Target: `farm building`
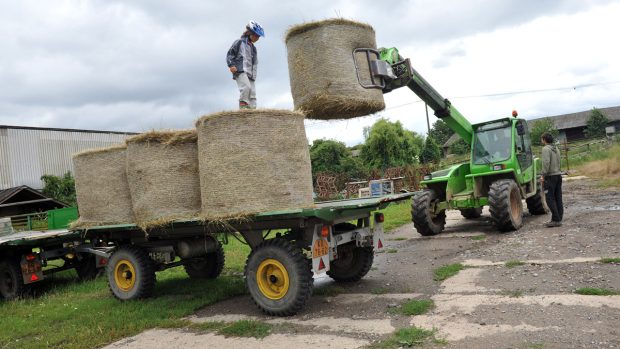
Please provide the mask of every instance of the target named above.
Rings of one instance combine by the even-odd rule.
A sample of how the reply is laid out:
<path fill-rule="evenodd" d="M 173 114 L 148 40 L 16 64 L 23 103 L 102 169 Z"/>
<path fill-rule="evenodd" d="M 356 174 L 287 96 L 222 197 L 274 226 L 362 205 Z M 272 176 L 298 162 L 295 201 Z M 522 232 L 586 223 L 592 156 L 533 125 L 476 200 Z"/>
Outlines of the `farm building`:
<path fill-rule="evenodd" d="M 73 173 L 72 155 L 86 149 L 105 147 L 123 142 L 126 138 L 134 133 L 69 129 L 5 126 L 0 125 L 0 190 L 24 186 L 35 189 L 42 189 L 43 183 L 40 178 L 46 174 L 61 176 L 69 171 Z"/>
<path fill-rule="evenodd" d="M 586 128 L 587 122 L 592 110 L 588 110 L 579 112 L 554 116 L 550 116 L 554 122 L 554 124 L 560 133 L 559 136 L 559 140 L 570 142 L 586 138 L 584 132 Z M 609 121 L 608 126 L 615 126 L 616 132 L 620 132 L 620 106 L 604 108 L 597 109 L 606 116 Z M 528 119 L 530 130 L 535 122 L 545 118 Z"/>

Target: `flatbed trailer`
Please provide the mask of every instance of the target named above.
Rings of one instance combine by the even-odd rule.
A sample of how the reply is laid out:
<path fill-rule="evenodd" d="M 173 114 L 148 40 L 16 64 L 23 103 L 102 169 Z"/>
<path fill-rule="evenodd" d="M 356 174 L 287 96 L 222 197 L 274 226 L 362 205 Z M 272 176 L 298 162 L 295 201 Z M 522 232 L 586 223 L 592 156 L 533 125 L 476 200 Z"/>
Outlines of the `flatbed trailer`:
<path fill-rule="evenodd" d="M 76 269 L 79 279 L 90 279 L 95 277 L 98 271 L 97 266 L 103 267 L 105 263 L 104 258 L 80 252 L 81 248 L 90 247 L 89 242 L 82 239 L 79 232 L 64 229 L 44 231 L 28 231 L 14 232 L 0 235 L 0 298 L 7 299 L 13 299 L 27 294 L 31 289 L 32 285 L 43 280 L 51 274 L 68 269 Z M 50 261 L 63 261 L 62 265 L 56 266 L 49 265 Z"/>
<path fill-rule="evenodd" d="M 382 197 L 334 201 L 318 203 L 313 207 L 260 213 L 249 218 L 224 221 L 181 220 L 145 231 L 134 224 L 108 225 L 76 230 L 83 240 L 94 242 L 80 247 L 80 252 L 93 254 L 108 261 L 106 273 L 110 288 L 114 296 L 122 300 L 128 300 L 149 297 L 155 286 L 155 272 L 182 265 L 191 278 L 217 278 L 224 267 L 224 254 L 222 244 L 227 242 L 230 234 L 245 241 L 252 250 L 247 260 L 244 274 L 247 287 L 257 306 L 269 315 L 285 316 L 294 314 L 304 307 L 312 292 L 313 275 L 325 273 L 337 281 L 351 282 L 360 280 L 371 268 L 375 252 L 383 249 L 383 214 L 376 211 L 385 207 L 390 203 L 410 198 L 414 193 L 402 193 Z M 268 234 L 276 229 L 277 234 Z"/>

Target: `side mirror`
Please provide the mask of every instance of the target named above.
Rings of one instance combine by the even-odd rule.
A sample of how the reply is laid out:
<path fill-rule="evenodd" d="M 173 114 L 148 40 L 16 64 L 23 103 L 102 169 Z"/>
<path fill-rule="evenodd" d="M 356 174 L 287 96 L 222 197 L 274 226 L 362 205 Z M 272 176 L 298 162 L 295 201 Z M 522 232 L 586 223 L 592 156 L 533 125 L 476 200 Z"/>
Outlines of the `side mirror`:
<path fill-rule="evenodd" d="M 520 136 L 524 135 L 525 133 L 525 128 L 523 124 L 521 123 L 520 123 L 516 125 L 517 134 Z"/>

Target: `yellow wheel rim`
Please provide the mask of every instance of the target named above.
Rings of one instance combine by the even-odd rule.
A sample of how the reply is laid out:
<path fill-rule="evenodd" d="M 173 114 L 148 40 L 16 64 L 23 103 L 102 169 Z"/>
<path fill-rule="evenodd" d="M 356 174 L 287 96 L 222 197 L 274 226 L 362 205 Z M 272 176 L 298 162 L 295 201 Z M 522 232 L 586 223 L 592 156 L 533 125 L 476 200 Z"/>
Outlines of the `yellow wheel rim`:
<path fill-rule="evenodd" d="M 116 285 L 123 291 L 127 291 L 131 290 L 134 286 L 136 281 L 136 275 L 134 265 L 129 261 L 124 259 L 119 261 L 118 261 L 115 267 L 114 276 Z"/>
<path fill-rule="evenodd" d="M 257 284 L 262 294 L 269 299 L 276 300 L 283 298 L 287 293 L 289 289 L 289 276 L 287 271 L 283 264 L 274 259 L 266 259 L 260 263 L 256 273 Z"/>

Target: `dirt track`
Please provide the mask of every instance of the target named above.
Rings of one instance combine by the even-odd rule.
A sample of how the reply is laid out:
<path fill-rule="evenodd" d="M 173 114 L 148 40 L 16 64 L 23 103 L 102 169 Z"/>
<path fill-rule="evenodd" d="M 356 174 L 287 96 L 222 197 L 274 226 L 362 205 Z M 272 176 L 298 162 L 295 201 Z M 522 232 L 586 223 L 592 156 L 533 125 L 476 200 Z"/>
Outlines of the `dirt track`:
<path fill-rule="evenodd" d="M 593 287 L 620 290 L 620 265 L 598 263 L 601 257 L 620 257 L 620 192 L 616 190 L 600 190 L 590 181 L 565 182 L 565 222 L 562 228 L 545 228 L 541 225 L 549 216 L 525 216 L 525 226 L 517 232 L 501 234 L 494 231 L 487 211 L 477 220 L 466 221 L 456 212 L 449 212 L 447 230 L 440 235 L 428 238 L 419 236 L 409 224 L 390 234 L 387 248 L 391 253 L 376 254 L 374 267 L 365 279 L 355 284 L 336 284 L 326 276 L 314 281 L 317 289 L 341 287 L 337 296 L 314 295 L 304 310 L 293 318 L 273 318 L 262 315 L 248 296 L 239 297 L 210 306 L 196 313 L 190 320 L 195 322 L 255 319 L 273 324 L 273 333 L 263 339 L 228 338 L 210 333 L 197 334 L 186 330 L 151 330 L 113 344 L 107 348 L 147 348 L 195 347 L 229 348 L 360 348 L 388 337 L 398 328 L 413 326 L 437 330 L 436 337 L 446 339 L 448 344 L 427 343 L 424 348 L 620 348 L 620 296 L 584 296 L 573 293 L 576 288 Z M 388 309 L 397 307 L 408 299 L 433 299 L 436 308 L 423 315 L 413 316 L 396 315 Z M 458 262 L 470 267 L 441 283 L 433 280 L 433 270 L 440 266 Z M 524 261 L 524 265 L 508 269 L 504 263 L 511 260 Z M 472 240 L 472 236 L 486 235 L 484 240 Z"/>

